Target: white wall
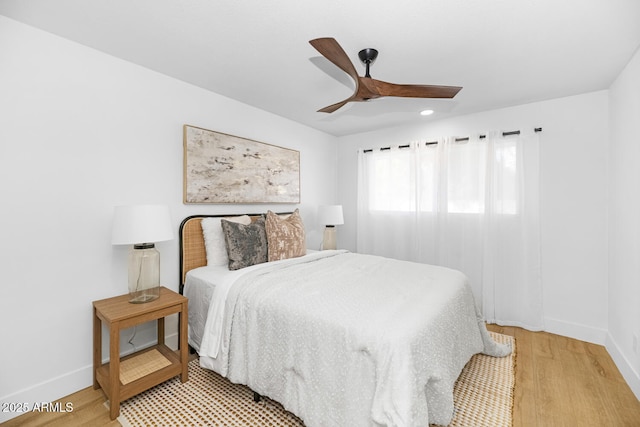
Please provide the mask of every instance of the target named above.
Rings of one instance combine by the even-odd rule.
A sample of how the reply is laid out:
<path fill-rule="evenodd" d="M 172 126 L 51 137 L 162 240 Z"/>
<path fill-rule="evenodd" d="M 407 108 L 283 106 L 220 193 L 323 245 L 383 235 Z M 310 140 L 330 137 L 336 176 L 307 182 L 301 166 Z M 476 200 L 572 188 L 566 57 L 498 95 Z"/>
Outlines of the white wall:
<path fill-rule="evenodd" d="M 197 213 L 264 212 L 268 209 L 285 211 L 300 207 L 311 247 L 319 246 L 321 234 L 315 213 L 318 205 L 336 203 L 336 138 L 112 57 L 0 16 L 0 228 L 0 252 L 2 279 L 0 305 L 2 348 L 0 355 L 0 402 L 44 402 L 64 396 L 92 384 L 92 301 L 126 292 L 126 247 L 113 247 L 110 242 L 112 212 L 115 204 L 164 203 L 171 207 L 175 231 L 183 217 Z M 182 128 L 185 123 L 299 150 L 301 154 L 301 205 L 182 205 Z M 161 279 L 167 287 L 178 290 L 178 240 L 158 243 L 162 259 Z M 136 345 L 144 344 L 153 328 L 139 329 Z M 1 413 L 0 422 L 16 414 Z M 122 349 L 129 349 L 124 335 Z"/>
<path fill-rule="evenodd" d="M 408 128 L 397 128 L 340 138 L 339 147 L 339 200 L 344 205 L 345 225 L 339 228 L 340 245 L 355 251 L 356 215 L 356 152 L 358 148 L 367 148 L 406 143 L 413 140 L 430 139 L 441 136 L 461 136 L 493 130 L 506 131 L 518 129 L 532 131 L 534 127 L 541 127 L 541 234 L 543 295 L 546 330 L 584 340 L 603 344 L 606 336 L 607 320 L 607 239 L 606 234 L 608 110 L 607 90 L 582 95 L 440 120 L 426 119 L 424 125 Z"/>
<path fill-rule="evenodd" d="M 640 115 L 640 51 L 638 51 L 610 89 L 610 173 L 609 177 L 610 195 L 609 228 L 609 312 L 608 319 L 609 333 L 607 343 L 607 348 L 636 395 L 640 399 L 640 243 L 639 225 L 640 217 L 640 138 L 638 134 L 638 119 Z"/>

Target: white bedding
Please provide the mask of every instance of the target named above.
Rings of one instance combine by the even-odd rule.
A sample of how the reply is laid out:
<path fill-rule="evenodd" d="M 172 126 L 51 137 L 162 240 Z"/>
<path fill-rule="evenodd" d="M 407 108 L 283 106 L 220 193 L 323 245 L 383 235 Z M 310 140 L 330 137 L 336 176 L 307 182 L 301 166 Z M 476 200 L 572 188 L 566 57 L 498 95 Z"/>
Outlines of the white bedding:
<path fill-rule="evenodd" d="M 453 386 L 461 370 L 473 354 L 480 352 L 503 356 L 511 351 L 491 340 L 477 312 L 466 277 L 460 272 L 444 268 L 340 251 L 324 251 L 298 258 L 253 266 L 216 279 L 199 350 L 200 364 L 277 401 L 302 419 L 307 426 L 426 426 L 430 423 L 449 424 L 453 414 Z M 185 293 L 191 300 L 190 284 L 188 275 Z"/>
<path fill-rule="evenodd" d="M 185 285 L 183 293 L 189 300 L 189 344 L 201 354 L 206 354 L 210 357 L 216 357 L 221 346 L 222 328 L 224 313 L 224 305 L 229 289 L 238 278 L 254 270 L 264 267 L 268 264 L 260 264 L 236 270 L 229 270 L 227 266 L 216 265 L 200 267 L 187 272 Z M 283 260 L 268 263 L 270 267 L 291 261 Z M 312 257 L 319 251 L 307 250 L 307 257 Z"/>
<path fill-rule="evenodd" d="M 204 331 L 212 295 L 216 285 L 231 273 L 226 266 L 208 266 L 194 269 L 187 273 L 185 285 L 183 293 L 188 299 L 189 309 L 188 311 L 189 315 L 188 342 L 196 351 L 200 352 L 200 347 Z"/>

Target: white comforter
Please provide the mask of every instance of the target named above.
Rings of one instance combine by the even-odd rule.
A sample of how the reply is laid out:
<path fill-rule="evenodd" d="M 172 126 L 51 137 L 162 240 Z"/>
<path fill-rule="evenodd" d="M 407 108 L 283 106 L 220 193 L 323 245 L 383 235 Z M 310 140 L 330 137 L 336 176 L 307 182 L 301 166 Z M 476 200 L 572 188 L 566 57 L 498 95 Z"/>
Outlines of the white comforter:
<path fill-rule="evenodd" d="M 324 251 L 301 258 L 255 266 L 214 290 L 200 351 L 202 365 L 277 401 L 304 420 L 306 426 L 426 426 L 430 423 L 447 425 L 453 416 L 453 386 L 462 369 L 473 354 L 481 352 L 502 357 L 511 351 L 492 341 L 478 316 L 467 278 L 460 272 L 445 268 L 341 251 Z"/>

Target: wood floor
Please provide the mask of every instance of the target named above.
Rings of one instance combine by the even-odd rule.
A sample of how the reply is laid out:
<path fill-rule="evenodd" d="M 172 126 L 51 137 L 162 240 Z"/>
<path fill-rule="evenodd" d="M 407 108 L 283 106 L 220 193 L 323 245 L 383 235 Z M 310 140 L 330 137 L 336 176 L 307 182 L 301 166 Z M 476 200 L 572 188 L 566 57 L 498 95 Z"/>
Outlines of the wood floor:
<path fill-rule="evenodd" d="M 625 382 L 604 347 L 543 332 L 531 332 L 518 328 L 489 325 L 490 330 L 516 337 L 517 352 L 516 361 L 516 381 L 514 405 L 514 427 L 547 427 L 560 426 L 575 427 L 596 426 L 609 427 L 640 427 L 640 403 Z M 121 426 L 117 421 L 110 421 L 102 391 L 89 387 L 60 400 L 64 404 L 72 401 L 74 410 L 67 413 L 30 413 L 4 423 L 2 427 L 21 426 Z"/>
<path fill-rule="evenodd" d="M 550 427 L 555 426 L 580 427 L 587 426 L 636 427 L 640 426 L 640 403 L 624 380 L 608 353 L 604 347 L 544 332 L 531 332 L 518 328 L 489 325 L 490 330 L 516 337 L 516 384 L 514 396 L 514 427 Z"/>

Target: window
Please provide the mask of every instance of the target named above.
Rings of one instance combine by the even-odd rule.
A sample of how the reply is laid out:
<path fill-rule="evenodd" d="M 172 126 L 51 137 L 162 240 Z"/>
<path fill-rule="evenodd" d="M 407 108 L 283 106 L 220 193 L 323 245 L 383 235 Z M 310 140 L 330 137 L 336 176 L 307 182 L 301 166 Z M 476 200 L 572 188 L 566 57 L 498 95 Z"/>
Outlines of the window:
<path fill-rule="evenodd" d="M 481 140 L 475 141 L 458 141 L 448 144 L 448 152 L 445 160 L 447 173 L 446 182 L 447 212 L 454 213 L 484 213 L 485 203 L 486 150 L 486 144 Z"/>
<path fill-rule="evenodd" d="M 477 214 L 485 212 L 488 204 L 496 214 L 516 214 L 518 205 L 517 166 L 517 153 L 515 140 L 506 138 L 493 142 L 477 138 L 460 142 L 452 138 L 435 144 L 414 144 L 409 148 L 394 148 L 366 153 L 363 170 L 366 177 L 368 196 L 368 206 L 370 211 L 400 212 L 439 212 L 466 214 Z"/>
<path fill-rule="evenodd" d="M 416 210 L 415 197 L 415 172 L 412 149 L 395 149 L 394 150 L 368 153 L 369 158 L 367 171 L 369 196 L 369 208 L 373 211 L 412 211 Z"/>

